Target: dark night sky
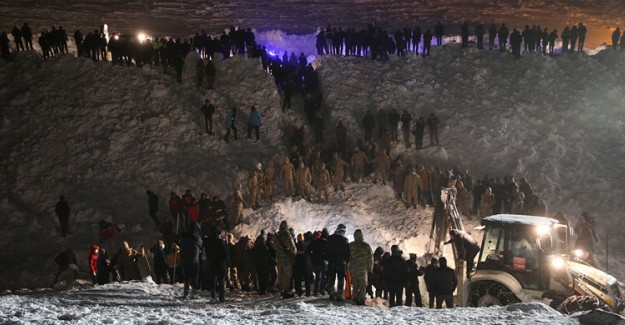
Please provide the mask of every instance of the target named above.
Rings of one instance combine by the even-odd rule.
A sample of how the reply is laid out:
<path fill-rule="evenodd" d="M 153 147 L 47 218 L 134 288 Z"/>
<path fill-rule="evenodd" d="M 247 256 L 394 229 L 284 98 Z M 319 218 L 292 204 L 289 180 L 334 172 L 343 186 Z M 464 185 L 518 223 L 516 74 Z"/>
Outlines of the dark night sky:
<path fill-rule="evenodd" d="M 36 31 L 53 25 L 61 25 L 70 32 L 75 29 L 90 30 L 106 22 L 114 32 L 133 33 L 139 30 L 145 30 L 152 34 L 185 36 L 205 27 L 210 32 L 218 32 L 231 24 L 260 29 L 278 29 L 296 33 L 310 33 L 318 26 L 328 25 L 360 28 L 373 21 L 390 30 L 399 27 L 433 25 L 437 19 L 450 26 L 446 29 L 451 33 L 458 30 L 459 23 L 465 21 L 506 22 L 508 26 L 520 28 L 526 24 L 539 24 L 543 27 L 556 28 L 561 31 L 566 24 L 571 25 L 582 21 L 588 26 L 589 32 L 587 44 L 593 47 L 603 42 L 609 42 L 612 29 L 622 22 L 620 15 L 625 11 L 625 1 L 619 0 L 598 1 L 594 0 L 540 0 L 536 1 L 512 0 L 333 0 L 219 0 L 213 1 L 191 0 L 187 1 L 139 0 L 132 1 L 118 0 L 86 0 L 78 1 L 56 0 L 0 0 L 1 29 L 8 32 L 12 26 L 28 22 Z"/>

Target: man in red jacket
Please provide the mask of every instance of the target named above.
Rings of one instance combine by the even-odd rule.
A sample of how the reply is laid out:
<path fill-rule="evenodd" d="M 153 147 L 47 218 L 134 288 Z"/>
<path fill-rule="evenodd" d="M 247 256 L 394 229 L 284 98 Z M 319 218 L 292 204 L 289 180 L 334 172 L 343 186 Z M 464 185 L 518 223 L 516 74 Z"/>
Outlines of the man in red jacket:
<path fill-rule="evenodd" d="M 99 250 L 99 246 L 95 244 L 91 244 L 91 252 L 89 256 L 89 262 L 90 272 L 92 279 L 94 285 L 97 281 L 96 277 L 97 271 L 97 263 Z"/>

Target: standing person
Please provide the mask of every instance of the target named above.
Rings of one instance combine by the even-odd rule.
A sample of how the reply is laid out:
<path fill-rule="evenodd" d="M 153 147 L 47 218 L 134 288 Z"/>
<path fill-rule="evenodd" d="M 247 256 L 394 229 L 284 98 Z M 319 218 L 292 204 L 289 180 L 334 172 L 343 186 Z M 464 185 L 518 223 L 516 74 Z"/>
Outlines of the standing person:
<path fill-rule="evenodd" d="M 579 38 L 578 45 L 578 51 L 581 52 L 583 51 L 585 41 L 587 30 L 587 29 L 584 24 L 580 22 L 578 25 L 578 40 Z"/>
<path fill-rule="evenodd" d="M 64 271 L 69 270 L 73 271 L 74 281 L 78 278 L 78 269 L 76 256 L 74 251 L 70 248 L 64 250 L 56 256 L 54 261 L 58 265 L 58 269 L 53 283 L 51 287 L 52 289 L 58 281 L 60 276 Z"/>
<path fill-rule="evenodd" d="M 204 68 L 204 75 L 206 82 L 206 88 L 209 89 L 214 89 L 214 83 L 216 74 L 216 70 L 212 60 L 203 60 L 205 61 Z"/>
<path fill-rule="evenodd" d="M 620 36 L 620 27 L 617 27 L 613 33 L 612 36 L 612 47 L 615 51 L 618 48 Z"/>
<path fill-rule="evenodd" d="M 281 165 L 280 170 L 280 175 L 282 179 L 284 193 L 287 197 L 295 195 L 294 179 L 295 175 L 295 168 L 288 157 L 285 157 Z"/>
<path fill-rule="evenodd" d="M 24 45 L 22 39 L 22 34 L 21 29 L 20 29 L 16 26 L 14 26 L 11 33 L 16 46 L 16 51 L 23 51 L 25 50 Z"/>
<path fill-rule="evenodd" d="M 439 267 L 434 274 L 434 291 L 436 294 L 436 309 L 442 309 L 443 301 L 447 308 L 453 308 L 453 293 L 456 288 L 458 283 L 457 278 L 455 271 L 447 266 L 447 259 L 444 257 L 440 257 L 439 262 L 440 266 Z"/>
<path fill-rule="evenodd" d="M 306 167 L 303 161 L 300 161 L 300 164 L 296 172 L 296 184 L 299 197 L 300 196 L 306 200 L 310 201 L 310 196 L 308 188 L 312 180 L 310 169 Z"/>
<path fill-rule="evenodd" d="M 344 224 L 339 224 L 333 235 L 329 236 L 326 244 L 326 248 L 325 252 L 328 260 L 327 291 L 331 300 L 343 301 L 343 298 L 346 266 L 350 259 L 349 243 L 345 235 L 346 228 Z M 334 287 L 336 281 L 337 283 L 337 289 L 335 292 Z"/>
<path fill-rule="evenodd" d="M 257 287 L 259 295 L 264 295 L 267 293 L 270 275 L 270 270 L 273 265 L 272 258 L 269 248 L 265 239 L 265 234 L 264 229 L 257 238 L 255 242 L 254 246 L 252 250 L 252 256 L 254 261 L 255 267 L 257 273 L 258 289 Z"/>
<path fill-rule="evenodd" d="M 411 168 L 410 173 L 405 177 L 403 185 L 403 190 L 408 207 L 412 207 L 416 209 L 419 202 L 418 196 L 419 190 L 421 186 L 420 176 L 416 172 L 415 168 Z"/>
<path fill-rule="evenodd" d="M 460 254 L 461 259 L 466 261 L 466 266 L 467 278 L 470 279 L 472 273 L 474 260 L 480 250 L 480 247 L 475 239 L 473 239 L 471 235 L 463 231 L 455 229 L 453 229 L 449 232 L 451 239 L 444 244 L 452 244 L 456 247 L 456 251 Z"/>
<path fill-rule="evenodd" d="M 91 244 L 91 252 L 89 256 L 89 269 L 93 284 L 95 285 L 97 282 L 97 273 L 98 271 L 97 266 L 97 262 L 99 254 L 99 246 L 95 244 Z"/>
<path fill-rule="evenodd" d="M 214 134 L 213 133 L 213 115 L 215 111 L 215 107 L 210 103 L 208 99 L 206 99 L 204 104 L 201 108 L 201 112 L 203 113 L 204 117 L 205 126 L 206 132 L 210 135 Z"/>
<path fill-rule="evenodd" d="M 240 182 L 236 182 L 233 198 L 233 202 L 234 210 L 232 227 L 236 227 L 237 225 L 241 223 L 243 216 L 243 209 L 248 206 L 243 199 L 243 196 L 241 187 L 242 187 Z"/>
<path fill-rule="evenodd" d="M 497 35 L 497 29 L 495 25 L 496 24 L 491 24 L 488 31 L 489 43 L 489 49 L 491 52 L 494 48 L 495 39 Z"/>
<path fill-rule="evenodd" d="M 366 296 L 366 291 L 368 284 L 368 276 L 373 270 L 373 262 L 372 251 L 370 245 L 364 241 L 364 238 L 361 230 L 357 229 L 354 233 L 354 241 L 349 244 L 349 251 L 351 256 L 351 260 L 349 266 L 349 272 L 352 278 L 354 300 L 357 305 L 364 305 Z"/>
<path fill-rule="evenodd" d="M 33 36 L 32 32 L 30 28 L 27 23 L 24 23 L 21 29 L 22 36 L 25 42 L 27 52 L 28 51 L 32 51 L 33 49 L 33 43 L 32 45 Z"/>
<path fill-rule="evenodd" d="M 193 289 L 190 296 L 194 296 L 199 288 L 198 286 L 199 264 L 201 251 L 204 243 L 200 237 L 200 227 L 199 223 L 192 223 L 189 231 L 182 236 L 181 241 L 181 256 L 184 272 L 184 297 L 189 296 L 189 286 Z"/>
<path fill-rule="evenodd" d="M 438 268 L 438 259 L 434 257 L 430 260 L 430 264 L 424 269 L 424 279 L 428 293 L 428 297 L 429 301 L 428 306 L 430 309 L 434 308 L 435 298 L 436 298 L 435 285 L 434 276 Z"/>
<path fill-rule="evenodd" d="M 363 126 L 365 133 L 365 141 L 367 142 L 371 142 L 372 135 L 373 129 L 375 126 L 375 120 L 373 116 L 369 110 L 367 110 L 364 117 L 363 118 Z"/>
<path fill-rule="evenodd" d="M 153 219 L 154 222 L 156 227 L 158 228 L 160 223 L 157 217 L 158 209 L 158 203 L 159 199 L 157 195 L 151 191 L 149 189 L 146 193 L 148 197 L 149 212 L 149 216 Z"/>
<path fill-rule="evenodd" d="M 251 138 L 252 130 L 255 130 L 256 141 L 260 140 L 259 139 L 259 129 L 261 125 L 262 121 L 261 114 L 257 111 L 255 106 L 252 106 L 248 122 L 248 138 Z"/>
<path fill-rule="evenodd" d="M 407 110 L 405 110 L 401 116 L 400 121 L 401 119 L 402 125 L 402 132 L 405 145 L 406 148 L 410 148 L 410 141 L 409 136 L 410 138 L 411 125 L 412 117 L 410 113 L 409 114 Z"/>
<path fill-rule="evenodd" d="M 406 296 L 405 306 L 411 307 L 414 298 L 415 306 L 418 307 L 423 307 L 423 305 L 419 285 L 419 281 L 418 277 L 424 275 L 423 269 L 417 265 L 417 255 L 413 253 L 409 253 L 409 259 L 407 262 L 407 267 L 408 271 L 407 275 Z"/>
<path fill-rule="evenodd" d="M 307 297 L 311 295 L 312 279 L 312 271 L 311 258 L 307 251 L 308 241 L 305 241 L 305 236 L 301 233 L 297 235 L 296 249 L 296 253 L 293 266 L 294 285 L 296 294 L 300 297 L 305 293 Z M 304 292 L 302 290 L 302 282 L 304 282 Z"/>
<path fill-rule="evenodd" d="M 232 108 L 226 115 L 225 124 L 227 131 L 225 138 L 225 142 L 229 143 L 228 137 L 229 139 L 230 131 L 232 130 L 234 135 L 234 139 L 237 140 L 236 116 L 236 108 Z"/>
<path fill-rule="evenodd" d="M 177 192 L 172 192 L 170 193 L 169 206 L 169 210 L 171 215 L 173 219 L 177 219 L 180 215 L 182 212 L 182 199 L 175 193 Z"/>
<path fill-rule="evenodd" d="M 216 292 L 221 303 L 225 302 L 224 292 L 225 290 L 225 280 L 229 262 L 228 246 L 224 240 L 219 237 L 221 233 L 221 228 L 214 226 L 210 228 L 209 235 L 204 243 L 205 252 L 208 266 L 209 281 L 208 286 L 214 290 L 212 296 L 213 298 Z"/>
<path fill-rule="evenodd" d="M 461 27 L 461 47 L 464 48 L 468 48 L 469 30 L 468 22 L 464 22 Z"/>
<path fill-rule="evenodd" d="M 317 232 L 314 234 L 315 238 L 310 244 L 307 249 L 307 253 L 310 254 L 313 271 L 315 276 L 314 280 L 313 293 L 316 297 L 318 294 L 325 295 L 325 281 L 328 263 L 325 249 L 329 232 L 324 228 L 322 232 Z"/>
<path fill-rule="evenodd" d="M 429 29 L 428 28 L 423 36 L 424 41 L 423 50 L 423 57 L 428 56 L 430 56 L 430 52 L 432 37 L 432 35 Z"/>
<path fill-rule="evenodd" d="M 69 234 L 69 227 L 68 223 L 70 214 L 70 208 L 64 196 L 60 196 L 59 202 L 55 205 L 55 212 L 60 221 L 61 229 L 61 235 L 64 237 Z"/>
<path fill-rule="evenodd" d="M 444 27 L 440 21 L 437 21 L 437 23 L 435 26 L 434 33 L 436 37 L 437 45 L 437 46 L 441 46 L 443 44 L 442 39 L 442 38 L 444 35 Z"/>
<path fill-rule="evenodd" d="M 289 232 L 289 227 L 287 221 L 283 220 L 280 224 L 278 233 L 272 238 L 272 245 L 276 252 L 277 262 L 278 266 L 279 286 L 282 298 L 291 298 L 294 296 L 290 289 L 291 280 L 293 272 L 293 264 L 296 252 L 295 244 L 292 236 Z"/>
<path fill-rule="evenodd" d="M 110 282 L 111 275 L 112 273 L 116 279 L 117 274 L 115 269 L 111 267 L 111 263 L 109 259 L 106 250 L 100 247 L 98 257 L 96 264 L 96 278 L 97 284 L 102 285 L 106 284 Z"/>
<path fill-rule="evenodd" d="M 159 240 L 151 249 L 153 256 L 153 261 L 155 277 L 155 281 L 157 284 L 170 283 L 168 269 L 169 269 L 166 262 L 164 250 L 165 250 L 165 244 L 163 240 Z"/>
<path fill-rule="evenodd" d="M 508 40 L 509 32 L 508 28 L 506 27 L 505 22 L 499 29 L 497 33 L 499 42 L 499 46 L 500 52 L 504 52 L 506 49 L 506 45 Z"/>
<path fill-rule="evenodd" d="M 425 127 L 425 120 L 421 117 L 420 116 L 415 124 L 413 132 L 415 136 L 415 147 L 418 151 L 419 150 L 423 148 L 423 138 Z"/>
<path fill-rule="evenodd" d="M 337 149 L 340 155 L 344 157 L 345 157 L 346 153 L 347 133 L 347 128 L 346 128 L 341 120 L 339 120 L 337 126 L 335 130 L 335 135 L 337 143 Z"/>
<path fill-rule="evenodd" d="M 398 126 L 401 119 L 400 115 L 399 114 L 395 108 L 393 108 L 389 114 L 388 116 L 388 120 L 390 127 L 392 141 L 398 141 Z"/>
<path fill-rule="evenodd" d="M 383 135 L 388 131 L 390 126 L 389 124 L 389 120 L 386 113 L 384 109 L 380 108 L 377 117 L 378 131 L 379 131 L 378 135 L 378 139 L 382 139 Z"/>
<path fill-rule="evenodd" d="M 476 40 L 478 50 L 479 49 L 483 49 L 483 40 L 485 33 L 485 29 L 484 25 L 480 22 L 478 22 L 475 28 Z"/>
<path fill-rule="evenodd" d="M 403 298 L 403 290 L 406 282 L 407 276 L 406 260 L 402 257 L 402 252 L 397 245 L 392 245 L 391 250 L 391 256 L 382 261 L 382 268 L 384 280 L 388 288 L 389 294 L 389 307 L 401 306 Z"/>
<path fill-rule="evenodd" d="M 426 123 L 429 128 L 431 146 L 439 146 L 438 128 L 439 120 L 432 112 Z"/>
<path fill-rule="evenodd" d="M 12 60 L 8 37 L 6 33 L 2 32 L 0 35 L 0 50 L 2 54 L 3 59 L 7 62 L 9 62 Z"/>

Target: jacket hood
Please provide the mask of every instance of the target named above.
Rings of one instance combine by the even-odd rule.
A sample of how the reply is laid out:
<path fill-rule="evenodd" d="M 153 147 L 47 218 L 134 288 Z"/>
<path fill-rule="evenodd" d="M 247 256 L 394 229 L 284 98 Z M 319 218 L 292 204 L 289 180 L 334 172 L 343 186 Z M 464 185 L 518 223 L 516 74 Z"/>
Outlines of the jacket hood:
<path fill-rule="evenodd" d="M 364 238 L 361 230 L 360 229 L 356 229 L 354 233 L 354 240 L 360 242 L 364 241 Z"/>
<path fill-rule="evenodd" d="M 96 254 L 96 251 L 99 250 L 99 246 L 95 244 L 92 244 L 91 247 L 91 254 Z"/>
<path fill-rule="evenodd" d="M 281 221 L 279 228 L 280 231 L 287 231 L 288 229 L 288 224 L 286 220 L 282 220 L 284 221 Z"/>

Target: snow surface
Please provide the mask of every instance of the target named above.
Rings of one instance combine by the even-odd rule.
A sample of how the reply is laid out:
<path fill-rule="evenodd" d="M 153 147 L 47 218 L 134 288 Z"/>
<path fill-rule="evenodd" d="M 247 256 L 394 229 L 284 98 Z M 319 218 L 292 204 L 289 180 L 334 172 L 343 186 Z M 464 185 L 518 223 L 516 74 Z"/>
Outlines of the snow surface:
<path fill-rule="evenodd" d="M 113 66 L 67 55 L 44 61 L 31 54 L 20 54 L 12 64 L 0 62 L 0 194 L 0 261 L 0 289 L 38 288 L 50 285 L 56 268 L 52 260 L 64 246 L 77 249 L 80 267 L 86 270 L 89 244 L 97 241 L 97 223 L 104 218 L 124 225 L 124 230 L 104 247 L 115 250 L 123 239 L 133 246 L 150 246 L 159 238 L 147 213 L 146 189 L 150 189 L 160 196 L 161 216 L 167 215 L 167 194 L 173 190 L 180 193 L 189 187 L 198 197 L 200 192 L 222 196 L 228 203 L 236 181 L 243 181 L 257 161 L 277 160 L 285 154 L 283 131 L 286 124 L 304 124 L 302 97 L 294 97 L 295 112 L 282 113 L 272 77 L 263 72 L 258 61 L 239 57 L 214 63 L 217 69 L 216 90 L 207 92 L 188 84 L 177 84 L 170 70 Z M 624 257 L 615 238 L 623 227 L 621 212 L 625 171 L 623 105 L 625 98 L 622 85 L 625 69 L 621 52 L 604 51 L 594 56 L 579 54 L 554 57 L 528 55 L 517 61 L 510 55 L 450 46 L 435 48 L 430 58 L 392 56 L 389 62 L 325 56 L 314 62 L 321 79 L 327 128 L 331 132 L 340 118 L 351 132 L 350 143 L 363 136 L 359 125 L 365 110 L 398 108 L 424 117 L 435 111 L 441 121 L 441 146 L 409 151 L 401 145 L 393 147 L 392 156 L 400 155 L 405 163 L 426 163 L 445 168 L 469 169 L 475 177 L 515 175 L 528 177 L 536 192 L 548 202 L 550 212 L 561 210 L 574 222 L 581 211 L 588 210 L 596 217 L 603 246 L 606 232 L 611 233 L 609 271 L 622 279 L 625 274 Z M 391 187 L 367 183 L 348 184 L 346 193 L 331 193 L 329 204 L 284 198 L 278 186 L 275 203 L 263 202 L 263 209 L 245 211 L 244 223 L 235 229 L 235 235 L 255 235 L 262 229 L 276 229 L 281 220 L 287 219 L 297 233 L 346 223 L 349 236 L 359 227 L 372 247 L 399 244 L 405 253 L 424 254 L 428 239 L 432 209 L 407 209 L 395 198 Z M 244 138 L 226 145 L 222 125 L 227 107 L 239 107 L 238 123 L 243 131 L 252 104 L 262 112 L 264 120 L 259 143 Z M 24 316 L 40 304 L 48 304 L 56 317 L 93 317 L 88 306 L 68 313 L 56 306 L 58 295 L 2 297 L 2 304 L 30 302 L 30 309 L 14 310 Z M 71 205 L 73 234 L 66 239 L 60 238 L 53 205 L 63 193 Z M 266 309 L 239 311 L 220 309 L 214 313 L 254 315 L 270 322 L 274 308 L 287 308 L 295 313 L 317 305 L 297 303 L 276 307 L 271 302 Z M 199 107 L 207 97 L 217 108 L 215 123 L 217 136 L 206 136 Z M 390 321 L 409 322 L 402 310 L 355 309 L 353 317 L 390 317 Z M 498 324 L 517 320 L 498 309 L 487 309 Z M 428 312 L 406 309 L 405 314 L 417 317 L 437 317 Z M 280 41 L 280 32 L 262 36 Z M 309 40 L 302 38 L 297 46 L 304 48 Z"/>
<path fill-rule="evenodd" d="M 9 324 L 20 324 L 39 323 L 52 324 L 70 321 L 74 324 L 124 324 L 128 323 L 151 324 L 339 324 L 580 324 L 576 318 L 562 315 L 544 304 L 538 303 L 521 304 L 504 307 L 476 308 L 435 309 L 400 307 L 390 309 L 379 305 L 379 301 L 367 301 L 367 306 L 354 306 L 350 302 L 337 304 L 323 298 L 296 298 L 285 300 L 272 296 L 263 297 L 241 294 L 227 294 L 227 303 L 219 304 L 209 297 L 201 295 L 194 299 L 180 299 L 182 288 L 156 284 L 132 282 L 120 284 L 111 284 L 90 289 L 74 290 L 53 294 L 13 295 L 0 297 L 0 321 Z"/>

